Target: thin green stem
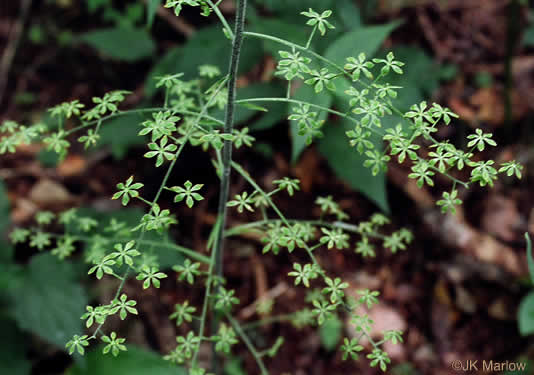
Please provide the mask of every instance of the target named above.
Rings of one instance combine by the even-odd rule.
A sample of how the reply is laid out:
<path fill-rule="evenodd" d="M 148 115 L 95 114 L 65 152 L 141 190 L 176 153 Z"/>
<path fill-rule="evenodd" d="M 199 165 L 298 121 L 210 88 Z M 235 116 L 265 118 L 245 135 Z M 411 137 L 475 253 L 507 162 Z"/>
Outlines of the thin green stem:
<path fill-rule="evenodd" d="M 309 49 L 310 46 L 317 29 L 317 25 L 315 25 L 311 32 L 305 47 L 307 51 L 308 48 Z"/>
<path fill-rule="evenodd" d="M 218 7 L 220 1 L 216 4 L 215 4 L 210 0 L 205 0 L 212 9 L 219 19 L 223 25 L 223 26 L 232 40 L 235 38 L 234 34 L 226 19 L 222 13 L 220 11 Z"/>
<path fill-rule="evenodd" d="M 228 314 L 226 314 L 226 317 L 232 326 L 235 332 L 238 334 L 253 356 L 259 368 L 262 375 L 269 375 L 268 371 L 264 364 L 260 354 L 256 349 L 244 331 L 239 324 L 238 321 Z"/>
<path fill-rule="evenodd" d="M 82 129 L 107 120 L 117 117 L 138 113 L 142 113 L 163 111 L 168 110 L 168 108 L 162 107 L 154 107 L 150 108 L 145 108 L 129 110 L 122 111 L 118 111 L 112 114 L 103 117 L 99 119 L 87 122 L 68 130 L 65 134 L 66 136 L 76 132 Z M 208 115 L 204 112 L 201 117 L 207 119 L 216 123 L 220 125 L 224 125 L 224 122 L 218 119 Z M 185 110 L 180 110 L 175 112 L 178 113 L 188 115 L 197 116 L 201 113 Z"/>
<path fill-rule="evenodd" d="M 295 313 L 292 313 L 288 314 L 284 314 L 270 317 L 262 319 L 249 323 L 240 326 L 245 331 L 253 329 L 261 326 L 270 324 L 274 323 L 290 321 L 295 315 Z"/>
<path fill-rule="evenodd" d="M 311 103 L 295 99 L 276 97 L 266 97 L 264 98 L 257 98 L 241 99 L 236 101 L 236 104 L 256 102 L 281 102 L 292 103 L 302 105 L 307 105 L 314 108 L 333 114 L 346 119 L 356 124 L 360 123 L 358 120 L 346 114 L 326 107 Z M 385 135 L 371 126 L 367 129 L 382 137 Z"/>

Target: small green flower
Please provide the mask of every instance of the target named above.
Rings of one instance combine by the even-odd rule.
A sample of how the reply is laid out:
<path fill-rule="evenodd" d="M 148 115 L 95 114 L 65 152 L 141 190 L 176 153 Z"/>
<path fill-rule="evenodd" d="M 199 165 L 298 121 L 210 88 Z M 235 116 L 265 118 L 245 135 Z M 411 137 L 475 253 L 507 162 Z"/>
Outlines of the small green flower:
<path fill-rule="evenodd" d="M 468 136 L 467 137 L 467 138 L 472 140 L 466 145 L 469 147 L 474 147 L 478 148 L 479 151 L 483 151 L 485 148 L 485 144 L 487 144 L 491 146 L 497 146 L 496 142 L 492 139 L 492 134 L 490 133 L 483 133 L 481 129 L 478 128 L 475 130 L 476 134 L 472 134 Z"/>
<path fill-rule="evenodd" d="M 85 232 L 89 232 L 92 229 L 98 226 L 98 221 L 92 218 L 88 217 L 81 217 L 79 218 L 78 219 L 78 227 L 81 231 Z"/>
<path fill-rule="evenodd" d="M 335 29 L 335 27 L 329 22 L 325 19 L 331 16 L 332 12 L 331 10 L 325 10 L 320 14 L 314 11 L 313 9 L 309 8 L 309 10 L 301 12 L 301 14 L 311 19 L 306 22 L 307 25 L 312 26 L 316 26 L 320 32 L 323 37 L 326 32 L 326 28 L 331 29 Z"/>
<path fill-rule="evenodd" d="M 449 213 L 456 214 L 456 208 L 454 207 L 462 204 L 462 200 L 461 200 L 457 197 L 458 193 L 458 189 L 457 191 L 456 189 L 451 191 L 451 193 L 447 192 L 443 192 L 442 197 L 444 198 L 440 200 L 438 200 L 436 204 L 441 207 L 441 209 L 442 213 L 446 213 L 451 212 Z"/>
<path fill-rule="evenodd" d="M 30 247 L 35 247 L 40 251 L 51 244 L 50 237 L 51 237 L 49 233 L 39 231 L 37 232 L 31 236 L 30 241 Z"/>
<path fill-rule="evenodd" d="M 111 351 L 112 354 L 115 358 L 120 352 L 121 351 L 126 351 L 127 349 L 125 345 L 122 344 L 126 341 L 125 340 L 124 338 L 118 338 L 116 333 L 115 332 L 111 332 L 110 336 L 106 335 L 102 336 L 102 341 L 107 344 L 103 349 L 103 354 L 107 354 Z"/>
<path fill-rule="evenodd" d="M 395 73 L 399 74 L 403 74 L 403 71 L 401 67 L 404 66 L 404 63 L 399 61 L 395 61 L 395 58 L 393 52 L 389 52 L 386 57 L 386 59 L 382 59 L 374 58 L 373 61 L 375 63 L 380 63 L 384 64 L 384 65 L 381 70 L 381 75 L 387 75 L 392 69 Z"/>
<path fill-rule="evenodd" d="M 341 347 L 341 349 L 343 353 L 342 359 L 346 361 L 349 356 L 354 360 L 358 360 L 358 352 L 362 351 L 364 350 L 363 346 L 359 345 L 359 342 L 357 338 L 354 338 L 350 340 L 348 338 L 344 338 L 344 343 Z"/>
<path fill-rule="evenodd" d="M 190 331 L 187 335 L 186 337 L 180 336 L 176 339 L 178 343 L 177 348 L 179 350 L 183 353 L 186 358 L 191 358 L 192 354 L 196 348 L 196 347 L 200 341 L 200 338 L 195 336 L 194 332 Z"/>
<path fill-rule="evenodd" d="M 364 161 L 364 166 L 371 169 L 373 176 L 377 175 L 381 172 L 385 172 L 387 169 L 387 163 L 390 159 L 390 157 L 377 150 L 370 150 L 365 152 L 365 155 L 370 158 Z"/>
<path fill-rule="evenodd" d="M 404 250 L 406 249 L 406 245 L 405 245 L 401 236 L 399 232 L 395 232 L 390 235 L 391 236 L 386 236 L 384 240 L 384 248 L 388 248 L 392 251 L 391 252 L 395 254 L 398 250 Z"/>
<path fill-rule="evenodd" d="M 130 176 L 125 183 L 118 183 L 116 186 L 119 191 L 113 195 L 112 199 L 118 199 L 122 197 L 122 205 L 126 206 L 130 200 L 130 198 L 134 198 L 139 196 L 139 192 L 137 190 L 145 185 L 141 183 L 133 183 L 133 176 Z"/>
<path fill-rule="evenodd" d="M 252 198 L 248 196 L 248 192 L 244 192 L 240 195 L 238 194 L 234 196 L 234 200 L 228 202 L 226 206 L 231 207 L 237 206 L 237 212 L 242 213 L 244 209 L 245 209 L 251 212 L 254 212 L 252 205 L 254 203 Z"/>
<path fill-rule="evenodd" d="M 367 358 L 371 359 L 370 366 L 375 368 L 378 364 L 380 368 L 384 373 L 387 369 L 387 364 L 391 363 L 391 361 L 387 353 L 387 352 L 380 350 L 382 349 L 375 348 L 372 353 L 367 355 Z"/>
<path fill-rule="evenodd" d="M 190 259 L 186 259 L 183 265 L 176 265 L 171 268 L 180 275 L 177 280 L 181 281 L 185 279 L 188 283 L 192 285 L 196 276 L 200 275 L 202 273 L 198 269 L 200 268 L 201 264 L 197 262 L 193 264 Z"/>
<path fill-rule="evenodd" d="M 342 282 L 340 278 L 336 278 L 332 280 L 332 279 L 326 276 L 325 281 L 328 287 L 323 288 L 322 294 L 330 294 L 330 302 L 333 304 L 337 302 L 342 299 L 345 295 L 343 289 L 348 288 L 349 284 L 346 282 Z"/>
<path fill-rule="evenodd" d="M 312 303 L 314 307 L 316 308 L 312 310 L 313 314 L 317 317 L 317 321 L 318 325 L 321 325 L 328 319 L 332 316 L 332 312 L 336 310 L 336 305 L 334 304 L 330 304 L 330 303 L 326 301 L 321 301 L 316 300 L 312 301 Z"/>
<path fill-rule="evenodd" d="M 110 314 L 114 314 L 118 312 L 121 320 L 125 319 L 128 313 L 136 315 L 139 313 L 135 307 L 137 303 L 135 300 L 128 300 L 127 294 L 122 294 L 118 300 L 116 299 L 113 301 L 111 311 L 110 309 Z"/>
<path fill-rule="evenodd" d="M 256 141 L 254 137 L 249 135 L 248 132 L 249 132 L 249 128 L 248 127 L 244 127 L 240 130 L 234 129 L 233 132 L 234 138 L 233 136 L 233 141 L 236 148 L 239 149 L 243 144 L 249 147 L 252 147 L 252 142 Z"/>
<path fill-rule="evenodd" d="M 313 85 L 316 93 L 320 93 L 325 86 L 328 90 L 335 91 L 336 87 L 332 80 L 338 76 L 333 73 L 329 73 L 328 68 L 323 68 L 319 71 L 313 70 L 309 73 L 312 77 L 306 80 L 305 79 L 305 83 L 309 85 Z"/>
<path fill-rule="evenodd" d="M 376 291 L 371 291 L 368 289 L 364 289 L 366 290 L 359 290 L 358 292 L 361 296 L 359 299 L 359 303 L 368 305 L 367 306 L 367 308 L 371 308 L 374 304 L 378 304 L 379 301 L 376 297 L 380 295 L 380 292 Z"/>
<path fill-rule="evenodd" d="M 56 133 L 52 133 L 49 137 L 44 138 L 44 143 L 48 145 L 47 150 L 54 150 L 56 153 L 61 154 L 65 153 L 70 145 L 68 141 L 64 139 L 65 135 L 64 131 L 61 130 Z"/>
<path fill-rule="evenodd" d="M 298 263 L 294 263 L 293 266 L 294 271 L 288 273 L 289 276 L 294 276 L 295 278 L 294 285 L 298 285 L 302 282 L 306 287 L 310 287 L 309 281 L 317 278 L 319 274 L 317 268 L 314 264 L 307 264 L 303 267 Z"/>
<path fill-rule="evenodd" d="M 412 171 L 408 176 L 410 178 L 417 179 L 417 185 L 420 189 L 425 183 L 430 186 L 434 186 L 434 183 L 431 177 L 435 174 L 430 168 L 429 164 L 425 161 L 421 161 L 411 167 Z"/>
<path fill-rule="evenodd" d="M 370 61 L 366 61 L 366 56 L 363 52 L 359 54 L 357 59 L 353 57 L 349 57 L 345 60 L 347 60 L 347 64 L 343 68 L 351 72 L 353 81 L 358 81 L 362 72 L 368 79 L 373 79 L 373 75 L 369 69 L 374 68 L 374 63 Z"/>
<path fill-rule="evenodd" d="M 217 352 L 221 352 L 229 354 L 231 346 L 237 344 L 238 342 L 236 335 L 233 329 L 225 324 L 221 324 L 219 329 L 218 334 L 213 336 L 212 339 L 215 343 L 215 348 Z"/>
<path fill-rule="evenodd" d="M 24 243 L 30 235 L 31 234 L 30 230 L 23 228 L 15 228 L 11 233 L 9 237 L 10 237 L 11 242 L 14 244 L 20 243 Z"/>
<path fill-rule="evenodd" d="M 177 150 L 177 146 L 174 144 L 168 144 L 168 136 L 163 136 L 160 140 L 159 144 L 152 142 L 148 144 L 148 147 L 151 151 L 146 152 L 143 157 L 150 158 L 156 157 L 156 168 L 162 165 L 165 159 L 171 161 L 169 160 L 174 160 L 175 156 L 175 151 Z"/>
<path fill-rule="evenodd" d="M 89 129 L 86 135 L 79 137 L 78 140 L 80 143 L 84 143 L 84 148 L 87 149 L 92 146 L 95 146 L 100 138 L 99 134 L 95 133 L 93 129 Z"/>
<path fill-rule="evenodd" d="M 144 266 L 141 270 L 141 272 L 137 275 L 136 280 L 144 280 L 143 285 L 143 289 L 148 289 L 152 285 L 156 288 L 160 288 L 160 279 L 166 278 L 168 276 L 164 273 L 159 271 L 157 267 L 152 267 Z"/>
<path fill-rule="evenodd" d="M 297 179 L 291 179 L 287 177 L 278 180 L 274 180 L 273 183 L 278 186 L 278 188 L 283 190 L 287 190 L 289 196 L 293 196 L 295 190 L 300 190 L 299 183 L 301 182 Z"/>
<path fill-rule="evenodd" d="M 191 322 L 193 318 L 193 315 L 196 310 L 197 309 L 193 306 L 189 306 L 189 303 L 190 302 L 186 301 L 182 304 L 176 304 L 175 307 L 175 311 L 174 313 L 170 315 L 170 319 L 175 319 L 176 321 L 176 325 L 179 326 L 185 321 L 187 322 Z"/>
<path fill-rule="evenodd" d="M 357 243 L 356 246 L 355 252 L 360 254 L 364 257 L 375 257 L 376 255 L 373 245 L 369 243 L 368 237 L 363 237 L 362 240 Z"/>
<path fill-rule="evenodd" d="M 51 223 L 55 217 L 55 213 L 48 211 L 39 211 L 35 216 L 36 222 L 40 225 L 47 225 Z"/>
<path fill-rule="evenodd" d="M 105 274 L 113 275 L 114 273 L 112 266 L 116 264 L 116 262 L 110 258 L 104 257 L 101 261 L 92 267 L 88 272 L 88 274 L 91 274 L 96 272 L 96 276 L 99 281 L 103 276 Z"/>
<path fill-rule="evenodd" d="M 493 181 L 497 179 L 497 170 L 491 166 L 495 163 L 492 159 L 487 161 L 481 161 L 474 164 L 475 168 L 471 172 L 471 182 L 479 182 L 480 186 L 484 186 L 488 185 L 493 187 Z"/>
<path fill-rule="evenodd" d="M 184 183 L 184 187 L 175 186 L 170 188 L 170 190 L 178 194 L 174 197 L 174 202 L 181 202 L 185 197 L 186 203 L 189 208 L 193 207 L 195 200 L 200 201 L 204 199 L 198 192 L 203 186 L 203 184 L 199 184 L 193 185 L 189 180 Z"/>
<path fill-rule="evenodd" d="M 349 245 L 348 240 L 350 235 L 345 234 L 341 228 L 336 228 L 331 230 L 326 228 L 321 228 L 321 230 L 325 235 L 320 238 L 320 242 L 327 245 L 328 249 L 335 247 L 340 250 L 345 249 L 343 248 L 348 248 Z"/>
<path fill-rule="evenodd" d="M 205 64 L 199 66 L 199 74 L 201 77 L 214 78 L 221 75 L 221 73 L 218 67 L 214 65 Z"/>
<path fill-rule="evenodd" d="M 511 176 L 515 174 L 515 175 L 518 179 L 522 179 L 522 175 L 521 171 L 522 171 L 524 167 L 520 164 L 518 163 L 514 160 L 511 161 L 502 163 L 500 168 L 498 172 L 501 173 L 506 172 L 507 176 Z"/>
<path fill-rule="evenodd" d="M 400 343 L 404 342 L 402 336 L 403 332 L 398 330 L 386 330 L 388 331 L 384 331 L 383 336 L 384 334 L 384 340 L 392 342 L 394 344 Z"/>
<path fill-rule="evenodd" d="M 238 298 L 234 296 L 235 292 L 234 290 L 227 290 L 223 287 L 220 287 L 218 294 L 216 296 L 216 302 L 214 307 L 218 310 L 229 310 L 235 304 L 239 304 L 239 301 L 240 302 Z"/>
<path fill-rule="evenodd" d="M 85 347 L 89 346 L 88 337 L 87 335 L 80 336 L 78 335 L 74 335 L 74 337 L 68 342 L 67 343 L 65 347 L 69 350 L 69 355 L 72 355 L 76 350 L 82 356 L 85 352 L 84 346 Z"/>

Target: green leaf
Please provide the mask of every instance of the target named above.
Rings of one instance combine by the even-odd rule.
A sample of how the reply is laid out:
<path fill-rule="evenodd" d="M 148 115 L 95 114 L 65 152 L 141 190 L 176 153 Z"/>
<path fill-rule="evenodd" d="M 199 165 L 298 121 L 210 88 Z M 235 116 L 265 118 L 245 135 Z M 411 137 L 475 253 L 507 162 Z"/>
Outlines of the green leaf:
<path fill-rule="evenodd" d="M 333 15 L 338 15 L 346 28 L 351 29 L 358 28 L 362 26 L 362 22 L 360 10 L 353 1 L 349 0 L 337 0 L 335 5 L 336 9 Z"/>
<path fill-rule="evenodd" d="M 106 29 L 101 29 L 82 34 L 79 37 L 80 41 L 88 43 L 92 47 L 96 49 L 100 52 L 112 58 L 129 62 L 134 62 L 151 56 L 156 49 L 156 45 L 147 31 L 142 29 L 118 28 L 110 28 Z"/>
<path fill-rule="evenodd" d="M 326 50 L 325 57 L 333 61 L 342 66 L 347 56 L 356 56 L 363 52 L 369 57 L 373 56 L 390 33 L 402 23 L 398 21 L 395 21 L 387 24 L 376 26 L 369 26 L 355 29 L 355 30 L 344 34 L 340 37 Z"/>
<path fill-rule="evenodd" d="M 302 85 L 297 91 L 293 97 L 295 99 L 329 108 L 331 106 L 333 99 L 332 95 L 326 91 L 320 94 L 316 94 L 312 86 L 306 85 Z M 299 128 L 296 121 L 291 121 L 290 127 L 292 142 L 292 156 L 291 158 L 292 162 L 296 162 L 304 149 L 306 148 L 306 136 L 302 136 L 298 134 Z M 325 111 L 321 111 L 315 108 L 311 107 L 309 111 L 318 112 L 317 121 L 325 121 L 329 114 Z"/>
<path fill-rule="evenodd" d="M 532 292 L 525 297 L 524 297 L 520 304 L 518 312 L 518 321 L 520 334 L 524 336 L 534 334 L 534 292 Z"/>
<path fill-rule="evenodd" d="M 22 273 L 22 279 L 9 290 L 12 300 L 10 314 L 21 329 L 34 333 L 61 348 L 67 343 L 74 333 L 82 332 L 82 322 L 79 318 L 84 312 L 88 300 L 85 291 L 77 281 L 77 277 L 74 266 L 65 261 L 61 262 L 51 254 L 41 254 L 31 258 L 31 262 Z"/>
<path fill-rule="evenodd" d="M 155 86 L 157 77 L 169 74 L 184 73 L 184 80 L 190 80 L 198 77 L 198 66 L 208 64 L 216 66 L 219 70 L 225 74 L 228 70 L 227 62 L 229 58 L 231 43 L 223 34 L 219 26 L 211 26 L 199 30 L 182 46 L 171 49 L 162 59 L 160 59 L 148 76 L 145 86 L 145 92 L 148 97 L 154 96 L 156 90 Z M 261 49 L 257 47 L 257 40 L 251 39 L 244 39 L 243 46 L 240 57 L 239 73 L 248 72 L 261 58 L 263 54 Z"/>
<path fill-rule="evenodd" d="M 2 333 L 0 336 L 0 373 L 5 374 L 28 375 L 31 369 L 31 363 L 26 357 L 26 349 L 24 333 L 20 332 L 12 321 L 4 320 L 0 320 L 0 329 Z"/>
<path fill-rule="evenodd" d="M 337 124 L 329 124 L 324 127 L 324 137 L 319 143 L 319 151 L 323 154 L 338 177 L 348 182 L 351 187 L 361 192 L 375 203 L 381 209 L 386 212 L 390 211 L 386 193 L 386 179 L 385 174 L 381 171 L 375 176 L 373 176 L 370 169 L 363 166 L 364 161 L 367 159 L 365 155 L 360 155 L 357 150 L 349 145 L 349 141 L 346 135 L 346 131 L 353 129 L 355 123 L 345 120 Z M 370 139 L 374 143 L 377 150 L 382 150 L 382 143 L 376 136 Z"/>
<path fill-rule="evenodd" d="M 176 366 L 162 359 L 161 355 L 142 349 L 131 346 L 127 346 L 128 350 L 115 357 L 103 355 L 101 347 L 87 353 L 84 357 L 85 361 L 75 363 L 71 368 L 66 371 L 65 375 L 102 375 L 106 374 L 121 375 L 186 375 L 187 373 L 184 368 Z"/>
<path fill-rule="evenodd" d="M 319 328 L 319 334 L 321 341 L 322 346 L 328 351 L 332 351 L 335 350 L 341 338 L 342 334 L 343 324 L 339 318 L 334 317 L 325 321 Z"/>
<path fill-rule="evenodd" d="M 307 30 L 301 24 L 294 24 L 284 20 L 269 18 L 258 18 L 253 25 L 251 23 L 251 31 L 270 35 L 276 37 L 289 40 L 292 42 L 303 45 L 306 43 L 308 36 Z M 265 51 L 272 55 L 277 57 L 281 46 L 280 44 L 273 41 L 264 40 L 260 41 L 256 39 L 251 39 L 255 43 L 262 43 Z M 289 3 L 285 0 L 286 6 Z"/>
<path fill-rule="evenodd" d="M 146 4 L 147 8 L 147 27 L 151 29 L 157 10 L 161 4 L 162 0 L 147 0 Z"/>
<path fill-rule="evenodd" d="M 145 138 L 137 135 L 141 128 L 140 125 L 146 118 L 140 114 L 134 113 L 116 117 L 107 121 L 103 122 L 100 131 L 100 139 L 98 144 L 102 146 L 110 146 L 112 154 L 116 159 L 123 159 L 129 148 L 133 146 L 145 144 Z M 116 135 L 120 133 L 120 137 Z"/>

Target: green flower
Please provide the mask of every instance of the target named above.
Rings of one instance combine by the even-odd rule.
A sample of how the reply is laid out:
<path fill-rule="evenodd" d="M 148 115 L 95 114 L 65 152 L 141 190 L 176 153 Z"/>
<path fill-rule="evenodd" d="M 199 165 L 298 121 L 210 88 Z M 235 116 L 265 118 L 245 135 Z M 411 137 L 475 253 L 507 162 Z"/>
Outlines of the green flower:
<path fill-rule="evenodd" d="M 89 343 L 87 339 L 89 337 L 86 335 L 81 336 L 77 335 L 73 335 L 75 336 L 68 342 L 67 343 L 65 347 L 69 350 L 69 355 L 71 355 L 76 351 L 81 355 L 83 355 L 85 351 L 84 347 L 90 346 L 89 345 Z"/>
<path fill-rule="evenodd" d="M 189 180 L 184 183 L 184 187 L 175 186 L 170 188 L 170 190 L 178 194 L 174 197 L 174 202 L 181 202 L 185 197 L 186 203 L 189 208 L 193 207 L 195 200 L 200 201 L 204 199 L 198 192 L 203 186 L 203 184 L 199 184 L 193 185 Z"/>
<path fill-rule="evenodd" d="M 168 160 L 174 160 L 175 156 L 175 151 L 177 150 L 177 146 L 174 144 L 167 144 L 168 140 L 167 136 L 163 136 L 158 144 L 154 142 L 148 144 L 148 148 L 152 151 L 145 152 L 144 157 L 149 158 L 157 157 L 156 160 L 156 168 L 162 165 L 165 159 Z"/>
<path fill-rule="evenodd" d="M 167 275 L 159 271 L 157 267 L 152 267 L 144 266 L 141 271 L 136 278 L 138 280 L 144 280 L 143 285 L 143 289 L 148 289 L 152 285 L 156 288 L 160 288 L 160 279 L 166 278 Z"/>
<path fill-rule="evenodd" d="M 318 28 L 322 36 L 324 36 L 326 32 L 326 28 L 331 29 L 336 29 L 331 23 L 326 20 L 332 14 L 332 10 L 325 10 L 320 14 L 314 11 L 313 9 L 309 8 L 309 10 L 301 12 L 301 14 L 309 18 L 311 18 L 305 23 L 310 26 L 314 26 Z"/>
<path fill-rule="evenodd" d="M 485 148 L 485 144 L 487 144 L 491 146 L 497 146 L 496 142 L 492 139 L 492 134 L 490 133 L 483 133 L 482 130 L 477 128 L 475 131 L 477 133 L 475 134 L 468 135 L 467 138 L 472 140 L 466 145 L 469 147 L 474 147 L 478 148 L 479 151 L 483 151 Z"/>
<path fill-rule="evenodd" d="M 363 351 L 363 346 L 359 345 L 357 337 L 350 340 L 348 338 L 344 338 L 344 343 L 341 347 L 341 349 L 343 353 L 343 355 L 342 359 L 345 360 L 350 356 L 353 360 L 358 360 L 358 352 Z"/>
<path fill-rule="evenodd" d="M 175 307 L 175 311 L 174 313 L 170 315 L 170 319 L 176 319 L 176 325 L 179 326 L 185 321 L 187 322 L 191 322 L 193 318 L 193 314 L 196 310 L 197 309 L 193 306 L 189 306 L 189 303 L 190 302 L 186 301 L 182 304 L 176 304 Z"/>
<path fill-rule="evenodd" d="M 237 344 L 238 340 L 236 339 L 236 335 L 233 329 L 224 324 L 221 324 L 217 335 L 215 335 L 211 338 L 215 341 L 215 348 L 217 352 L 221 352 L 229 354 L 231 346 Z"/>
<path fill-rule="evenodd" d="M 242 213 L 244 209 L 245 209 L 251 212 L 254 212 L 252 205 L 254 203 L 252 198 L 248 196 L 248 192 L 244 192 L 240 195 L 238 194 L 234 196 L 234 200 L 228 202 L 226 206 L 231 207 L 237 206 L 237 212 Z"/>
<path fill-rule="evenodd" d="M 118 338 L 116 333 L 115 332 L 111 332 L 110 336 L 105 335 L 102 337 L 102 341 L 108 344 L 103 348 L 103 354 L 107 354 L 111 351 L 112 355 L 116 357 L 120 352 L 121 351 L 126 351 L 127 349 L 125 345 L 122 344 L 126 341 L 125 340 L 124 338 Z"/>
<path fill-rule="evenodd" d="M 135 300 L 128 300 L 127 294 L 122 294 L 120 298 L 113 301 L 111 311 L 110 309 L 110 314 L 114 314 L 118 312 L 121 320 L 125 319 L 128 313 L 136 315 L 139 313 L 135 307 L 137 303 Z"/>
<path fill-rule="evenodd" d="M 449 213 L 456 214 L 456 210 L 455 206 L 461 205 L 462 201 L 458 198 L 457 199 L 458 190 L 452 190 L 451 193 L 447 192 L 443 192 L 442 197 L 444 198 L 442 199 L 437 201 L 437 205 L 442 207 L 441 208 L 442 213 L 446 213 L 451 212 Z"/>
<path fill-rule="evenodd" d="M 139 197 L 139 193 L 140 192 L 136 191 L 145 185 L 141 183 L 133 183 L 133 176 L 130 176 L 126 181 L 126 183 L 120 183 L 116 185 L 119 191 L 113 195 L 112 199 L 118 199 L 122 197 L 122 205 L 126 206 L 131 198 Z"/>

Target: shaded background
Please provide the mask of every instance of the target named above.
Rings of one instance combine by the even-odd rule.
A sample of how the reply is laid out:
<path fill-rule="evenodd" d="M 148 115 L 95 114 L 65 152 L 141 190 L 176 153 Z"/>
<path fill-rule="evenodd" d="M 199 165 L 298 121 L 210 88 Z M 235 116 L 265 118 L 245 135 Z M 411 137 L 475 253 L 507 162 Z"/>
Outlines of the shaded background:
<path fill-rule="evenodd" d="M 405 332 L 405 344 L 391 348 L 392 374 L 450 374 L 453 360 L 527 361 L 532 374 L 534 316 L 534 300 L 528 280 L 523 232 L 534 232 L 534 197 L 532 193 L 534 49 L 534 13 L 528 1 L 510 0 L 378 0 L 374 1 L 330 0 L 250 0 L 247 28 L 303 43 L 308 36 L 300 10 L 333 8 L 335 29 L 313 45 L 321 53 L 345 36 L 347 57 L 363 51 L 378 57 L 391 49 L 406 65 L 405 74 L 391 83 L 406 87 L 399 94 L 398 106 L 403 110 L 422 100 L 435 101 L 450 108 L 462 117 L 437 135 L 459 144 L 477 127 L 492 133 L 500 146 L 486 151 L 485 157 L 501 162 L 516 159 L 526 166 L 521 182 L 502 177 L 490 191 L 477 188 L 462 193 L 464 205 L 456 217 L 442 216 L 434 205 L 448 181 L 437 179 L 436 189 L 419 189 L 407 177 L 410 168 L 392 164 L 387 174 L 372 178 L 355 151 L 338 145 L 347 143 L 342 122 L 326 117 L 325 138 L 306 149 L 287 120 L 287 105 L 272 106 L 266 115 L 241 110 L 237 120 L 250 128 L 257 141 L 254 147 L 234 154 L 263 186 L 269 187 L 273 179 L 288 175 L 301 179 L 302 191 L 293 198 L 280 198 L 279 206 L 293 218 L 317 218 L 320 213 L 312 206 L 316 196 L 332 195 L 356 223 L 381 210 L 392 218 L 391 231 L 403 226 L 413 230 L 416 240 L 408 250 L 394 255 L 380 248 L 375 259 L 363 259 L 351 252 L 323 252 L 317 256 L 326 269 L 351 281 L 351 288 L 380 290 L 382 303 L 370 313 L 379 330 L 401 327 Z M 199 64 L 212 63 L 226 71 L 228 44 L 215 17 L 201 17 L 197 8 L 185 8 L 179 19 L 155 1 L 69 0 L 1 1 L 0 6 L 0 120 L 12 119 L 24 124 L 50 121 L 46 109 L 61 102 L 77 99 L 88 105 L 93 97 L 118 88 L 132 91 L 122 108 L 150 106 L 163 100 L 154 85 L 154 77 L 167 73 L 184 72 L 187 79 L 195 78 Z M 140 318 L 112 326 L 136 346 L 118 359 L 102 359 L 97 352 L 73 360 L 61 349 L 72 334 L 81 330 L 80 316 L 86 303 L 98 304 L 109 300 L 116 286 L 113 280 L 94 281 L 85 277 L 82 248 L 66 263 L 21 244 L 15 248 L 2 238 L 0 260 L 0 374 L 176 374 L 153 352 L 167 353 L 175 347 L 175 335 L 184 333 L 167 319 L 175 304 L 186 299 L 200 303 L 203 290 L 186 287 L 169 277 L 158 291 L 143 292 L 136 280 L 127 281 L 126 292 L 138 301 Z M 0 158 L 0 228 L 6 235 L 12 226 L 31 226 L 36 210 L 58 211 L 79 205 L 103 222 L 117 215 L 124 220 L 140 218 L 141 207 L 117 214 L 118 204 L 109 200 L 117 184 L 135 173 L 136 179 L 144 182 L 146 195 L 154 194 L 164 173 L 153 168 L 153 163 L 142 158 L 144 139 L 136 135 L 143 116 L 134 115 L 107 122 L 102 128 L 100 148 L 86 153 L 79 144 L 63 162 L 39 145 L 24 146 L 18 154 Z M 244 309 L 268 291 L 283 290 L 275 302 L 272 315 L 288 313 L 305 306 L 305 290 L 293 287 L 286 276 L 293 262 L 303 258 L 299 254 L 261 255 L 261 244 L 253 239 L 230 239 L 225 264 L 226 275 L 242 301 L 236 315 L 247 322 L 259 318 Z M 340 319 L 319 330 L 308 328 L 299 330 L 286 323 L 270 325 L 250 333 L 261 348 L 283 334 L 287 343 L 276 358 L 266 360 L 272 374 L 375 374 L 365 359 L 344 363 L 335 348 L 346 327 Z M 186 179 L 205 184 L 205 200 L 193 210 L 174 207 L 181 224 L 168 235 L 177 242 L 204 252 L 208 232 L 215 219 L 218 184 L 208 155 L 196 149 L 186 151 L 170 183 L 182 184 Z M 284 96 L 284 83 L 273 76 L 279 46 L 248 40 L 244 43 L 238 96 Z M 244 347 L 237 346 L 225 367 L 226 375 L 256 374 L 256 366 Z M 296 94 L 327 106 L 341 105 L 331 95 L 317 99 L 304 89 Z M 234 13 L 233 1 L 222 1 L 221 10 L 231 20 Z M 230 211 L 230 225 L 255 218 Z M 231 195 L 246 188 L 245 181 L 234 176 Z M 522 336 L 518 327 L 518 307 L 523 300 L 524 310 Z M 182 260 L 171 254 L 163 264 L 171 265 Z M 171 199 L 161 205 L 172 206 Z"/>

